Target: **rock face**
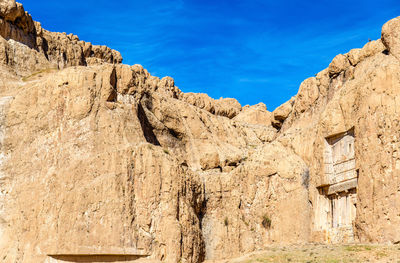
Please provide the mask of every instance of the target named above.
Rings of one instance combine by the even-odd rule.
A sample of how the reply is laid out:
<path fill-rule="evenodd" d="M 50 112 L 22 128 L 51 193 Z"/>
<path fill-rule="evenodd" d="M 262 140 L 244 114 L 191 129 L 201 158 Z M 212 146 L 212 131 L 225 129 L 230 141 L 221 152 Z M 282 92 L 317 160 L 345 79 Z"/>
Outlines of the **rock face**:
<path fill-rule="evenodd" d="M 400 33 L 398 29 L 400 25 L 400 18 L 396 18 L 389 21 L 385 24 L 384 25 L 382 29 L 382 39 L 383 43 L 389 52 L 398 59 L 400 58 Z"/>
<path fill-rule="evenodd" d="M 104 46 L 96 46 L 86 42 L 80 41 L 78 37 L 72 34 L 59 33 L 55 33 L 44 30 L 38 22 L 34 22 L 29 14 L 25 12 L 23 6 L 13 0 L 1 1 L 0 8 L 0 34 L 1 38 L 0 49 L 1 50 L 0 61 L 14 69 L 17 75 L 26 75 L 28 72 L 52 68 L 60 69 L 69 66 L 73 66 L 93 64 L 104 62 L 113 63 L 122 63 L 122 58 L 119 52 Z"/>
<path fill-rule="evenodd" d="M 150 75 L 141 65 L 123 65 L 121 55 L 108 47 L 96 46 L 79 40 L 77 36 L 46 31 L 25 12 L 21 4 L 10 1 L 1 1 L 0 7 L 0 253 L 2 262 L 87 262 L 135 261 L 198 262 L 208 259 L 222 259 L 261 249 L 273 243 L 342 242 L 399 242 L 400 208 L 398 200 L 400 193 L 399 117 L 398 108 L 400 102 L 399 19 L 390 20 L 382 29 L 382 40 L 369 42 L 363 47 L 335 57 L 329 67 L 301 84 L 298 94 L 271 113 L 264 104 L 243 107 L 234 99 L 213 99 L 204 94 L 182 93 L 169 76 L 161 79 Z"/>

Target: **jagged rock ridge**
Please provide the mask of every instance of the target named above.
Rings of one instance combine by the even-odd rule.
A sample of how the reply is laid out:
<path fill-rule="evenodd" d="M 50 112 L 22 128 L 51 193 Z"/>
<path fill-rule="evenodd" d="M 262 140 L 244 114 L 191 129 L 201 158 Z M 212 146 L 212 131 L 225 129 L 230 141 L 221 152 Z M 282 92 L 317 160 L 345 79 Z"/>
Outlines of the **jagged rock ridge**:
<path fill-rule="evenodd" d="M 295 97 L 271 113 L 264 104 L 243 107 L 234 99 L 213 99 L 204 94 L 182 93 L 170 77 L 160 79 L 151 75 L 139 65 L 130 66 L 121 64 L 122 58 L 117 51 L 83 42 L 75 36 L 46 31 L 24 11 L 22 5 L 11 1 L 2 1 L 0 5 L 0 80 L 1 95 L 0 104 L 0 253 L 3 262 L 28 262 L 133 261 L 147 259 L 175 262 L 201 262 L 205 260 L 226 258 L 260 249 L 272 243 L 339 242 L 396 242 L 400 240 L 396 228 L 400 223 L 397 200 L 399 192 L 398 117 L 397 112 L 399 79 L 398 42 L 398 18 L 383 26 L 382 38 L 334 59 L 327 69 L 304 81 Z"/>
<path fill-rule="evenodd" d="M 15 69 L 17 74 L 37 70 L 41 68 L 63 68 L 69 66 L 85 65 L 102 62 L 115 63 L 122 63 L 122 58 L 120 53 L 105 46 L 97 46 L 87 42 L 80 41 L 78 37 L 72 34 L 58 33 L 49 32 L 41 27 L 40 23 L 33 21 L 31 16 L 25 11 L 22 5 L 11 0 L 7 0 L 1 2 L 0 11 L 0 16 L 1 20 L 0 29 L 0 34 L 2 38 L 0 45 L 1 55 L 0 59 L 3 63 L 8 65 Z"/>

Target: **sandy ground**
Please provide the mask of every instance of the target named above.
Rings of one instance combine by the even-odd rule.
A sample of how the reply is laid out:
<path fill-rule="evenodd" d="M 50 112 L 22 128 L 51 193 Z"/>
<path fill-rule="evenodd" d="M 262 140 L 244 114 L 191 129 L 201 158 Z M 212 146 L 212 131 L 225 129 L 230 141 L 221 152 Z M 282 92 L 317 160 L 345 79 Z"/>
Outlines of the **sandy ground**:
<path fill-rule="evenodd" d="M 289 262 L 314 263 L 339 263 L 362 262 L 389 262 L 400 263 L 400 245 L 387 245 L 355 244 L 353 245 L 310 245 L 279 247 L 272 247 L 266 250 L 253 253 L 229 260 L 213 261 L 206 261 L 206 263 L 248 263 L 252 262 L 273 263 Z"/>

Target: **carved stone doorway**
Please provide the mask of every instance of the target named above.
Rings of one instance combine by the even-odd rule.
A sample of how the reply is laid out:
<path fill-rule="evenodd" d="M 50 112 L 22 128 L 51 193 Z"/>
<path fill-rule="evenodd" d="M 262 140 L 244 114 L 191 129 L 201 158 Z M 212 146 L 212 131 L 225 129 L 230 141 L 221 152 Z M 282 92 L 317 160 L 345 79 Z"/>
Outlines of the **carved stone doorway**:
<path fill-rule="evenodd" d="M 325 241 L 336 243 L 339 242 L 354 242 L 353 226 L 356 215 L 357 197 L 357 176 L 354 146 L 355 141 L 354 130 L 350 130 L 344 133 L 326 138 L 325 142 L 324 161 L 324 182 L 318 188 L 318 195 L 315 213 L 315 226 L 317 231 L 323 232 Z"/>

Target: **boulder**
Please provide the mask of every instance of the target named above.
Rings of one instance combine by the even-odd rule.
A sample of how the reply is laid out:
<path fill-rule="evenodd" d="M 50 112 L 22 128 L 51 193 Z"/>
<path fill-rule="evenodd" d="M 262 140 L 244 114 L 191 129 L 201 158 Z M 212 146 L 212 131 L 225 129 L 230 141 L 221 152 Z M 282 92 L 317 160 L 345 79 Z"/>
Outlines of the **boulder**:
<path fill-rule="evenodd" d="M 385 23 L 382 28 L 381 38 L 384 45 L 390 53 L 398 59 L 400 59 L 400 17 L 397 17 Z"/>

